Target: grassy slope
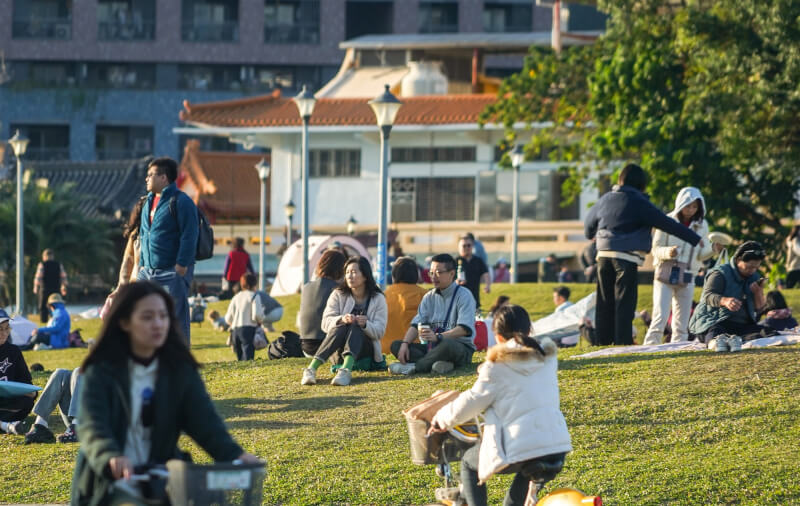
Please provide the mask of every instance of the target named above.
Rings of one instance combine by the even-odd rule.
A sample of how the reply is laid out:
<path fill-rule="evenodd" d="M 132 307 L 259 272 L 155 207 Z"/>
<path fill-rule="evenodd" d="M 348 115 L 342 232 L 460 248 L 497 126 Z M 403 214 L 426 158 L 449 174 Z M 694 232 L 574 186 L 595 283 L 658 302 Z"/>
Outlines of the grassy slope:
<path fill-rule="evenodd" d="M 562 405 L 575 446 L 562 473 L 548 488 L 570 486 L 601 495 L 608 504 L 800 503 L 800 479 L 796 472 L 796 444 L 800 436 L 800 408 L 797 404 L 800 350 L 797 346 L 732 354 L 703 352 L 629 356 L 586 360 L 569 358 L 577 352 L 561 350 L 560 379 Z M 236 364 L 222 334 L 213 333 L 206 324 L 193 327 L 194 354 L 205 364 L 203 371 L 209 389 L 234 436 L 249 450 L 266 458 L 269 468 L 264 497 L 267 504 L 420 504 L 430 501 L 438 481 L 431 467 L 412 466 L 408 456 L 408 437 L 400 410 L 440 388 L 467 389 L 474 379 L 474 368 L 484 355 L 477 353 L 472 370 L 443 377 L 424 376 L 395 378 L 383 373 L 357 373 L 350 388 L 334 388 L 323 381 L 331 376 L 323 366 L 320 385 L 310 388 L 298 385 L 303 359 L 268 361 L 260 351 L 255 362 Z M 0 482 L 0 502 L 66 502 L 77 444 L 23 446 L 19 437 L 0 436 L 3 476 Z M 551 285 L 494 285 L 492 296 L 506 294 L 540 318 L 551 310 Z M 42 362 L 47 372 L 34 374 L 35 382 L 43 386 L 54 367 L 77 367 L 85 350 L 26 352 L 27 363 Z M 499 504 L 509 477 L 497 477 L 490 482 L 490 502 Z M 286 323 L 293 322 L 299 297 L 285 297 Z M 651 287 L 641 286 L 639 309 L 651 307 Z M 87 338 L 97 331 L 98 321 L 78 323 Z M 789 304 L 800 314 L 800 291 L 788 291 Z M 208 461 L 207 456 L 187 439 L 181 445 L 191 449 L 197 460 Z M 587 285 L 574 285 L 575 300 L 592 289 Z M 55 430 L 63 430 L 56 413 L 49 419 Z"/>

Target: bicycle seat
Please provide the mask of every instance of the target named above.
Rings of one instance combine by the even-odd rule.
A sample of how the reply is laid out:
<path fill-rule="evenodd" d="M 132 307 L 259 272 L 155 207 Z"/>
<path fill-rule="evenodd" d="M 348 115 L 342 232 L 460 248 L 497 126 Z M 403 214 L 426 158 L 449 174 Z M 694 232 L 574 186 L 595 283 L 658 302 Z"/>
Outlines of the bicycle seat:
<path fill-rule="evenodd" d="M 562 470 L 566 453 L 560 453 L 544 456 L 530 461 L 524 466 L 520 472 L 527 476 L 531 481 L 542 484 L 552 480 Z"/>

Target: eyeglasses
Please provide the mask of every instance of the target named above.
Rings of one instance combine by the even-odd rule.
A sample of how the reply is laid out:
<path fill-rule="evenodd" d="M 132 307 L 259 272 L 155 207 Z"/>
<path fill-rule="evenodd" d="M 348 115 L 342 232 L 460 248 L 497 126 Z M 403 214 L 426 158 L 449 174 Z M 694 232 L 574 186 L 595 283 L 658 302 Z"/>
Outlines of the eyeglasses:
<path fill-rule="evenodd" d="M 446 270 L 431 270 L 428 274 L 432 277 L 438 277 L 445 273 L 453 271 L 451 270 L 453 269 L 448 269 Z"/>
<path fill-rule="evenodd" d="M 471 248 L 474 246 L 471 244 L 463 244 L 462 247 L 465 248 Z"/>

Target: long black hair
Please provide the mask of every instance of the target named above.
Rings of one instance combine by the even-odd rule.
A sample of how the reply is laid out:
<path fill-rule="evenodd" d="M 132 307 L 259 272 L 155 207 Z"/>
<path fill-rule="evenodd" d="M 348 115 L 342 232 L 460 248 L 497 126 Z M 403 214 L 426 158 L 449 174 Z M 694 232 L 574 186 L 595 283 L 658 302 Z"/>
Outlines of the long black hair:
<path fill-rule="evenodd" d="M 128 222 L 122 236 L 126 239 L 132 236 L 138 236 L 143 208 L 147 198 L 146 195 L 141 197 L 133 207 L 130 214 Z"/>
<path fill-rule="evenodd" d="M 346 262 L 344 266 L 345 275 L 348 266 L 352 264 L 356 264 L 365 279 L 365 291 L 368 299 L 371 299 L 376 293 L 382 293 L 373 276 L 371 265 L 367 259 L 361 256 L 351 256 Z M 349 295 L 352 295 L 352 291 L 344 279 L 337 289 Z"/>
<path fill-rule="evenodd" d="M 774 290 L 767 293 L 765 297 L 766 301 L 765 306 L 762 310 L 762 313 L 765 314 L 772 310 L 787 309 L 788 305 L 782 293 L 778 290 Z"/>
<path fill-rule="evenodd" d="M 545 353 L 538 341 L 530 336 L 531 330 L 531 323 L 530 318 L 526 310 L 520 306 L 511 304 L 505 304 L 496 309 L 494 315 L 494 331 L 505 339 L 516 341 L 519 345 L 527 347 L 536 351 L 544 358 Z"/>
<path fill-rule="evenodd" d="M 80 369 L 83 373 L 90 365 L 99 362 L 124 363 L 131 355 L 131 344 L 129 334 L 122 329 L 121 321 L 130 319 L 136 305 L 141 299 L 154 294 L 161 296 L 165 303 L 170 320 L 167 338 L 162 346 L 156 351 L 156 355 L 162 362 L 174 367 L 181 363 L 187 363 L 196 368 L 200 367 L 187 346 L 185 340 L 174 316 L 174 305 L 171 297 L 161 286 L 149 281 L 139 281 L 122 285 L 115 295 L 109 313 L 98 335 L 95 345 L 85 359 Z"/>

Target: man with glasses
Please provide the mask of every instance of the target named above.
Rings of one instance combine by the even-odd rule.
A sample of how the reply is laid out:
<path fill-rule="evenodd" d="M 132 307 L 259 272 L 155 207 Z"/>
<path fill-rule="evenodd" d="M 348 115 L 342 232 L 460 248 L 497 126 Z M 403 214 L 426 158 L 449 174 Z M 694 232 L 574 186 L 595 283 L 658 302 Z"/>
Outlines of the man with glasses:
<path fill-rule="evenodd" d="M 480 284 L 485 283 L 484 292 L 490 293 L 491 282 L 486 263 L 478 256 L 474 252 L 475 246 L 474 241 L 468 234 L 460 238 L 458 246 L 460 255 L 457 259 L 457 269 L 460 269 L 463 274 L 462 278 L 457 278 L 457 283 L 468 289 L 475 299 L 476 308 L 480 308 Z"/>
<path fill-rule="evenodd" d="M 432 258 L 430 274 L 434 287 L 424 295 L 410 326 L 403 339 L 392 342 L 391 351 L 399 361 L 390 365 L 390 373 L 407 375 L 417 372 L 434 372 L 443 374 L 470 363 L 475 349 L 473 342 L 475 319 L 475 300 L 469 291 L 455 282 L 456 274 L 455 261 L 450 254 L 439 254 Z M 418 337 L 420 342 L 416 343 Z"/>

